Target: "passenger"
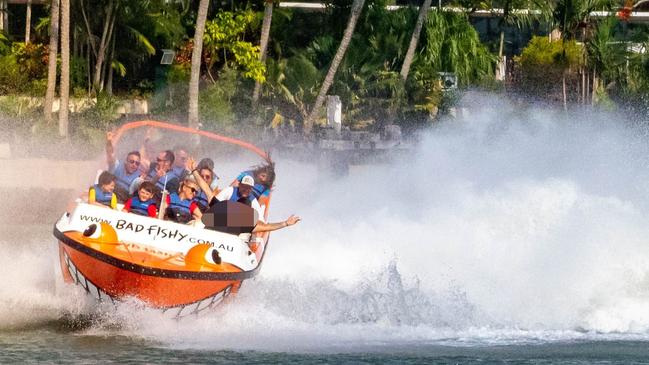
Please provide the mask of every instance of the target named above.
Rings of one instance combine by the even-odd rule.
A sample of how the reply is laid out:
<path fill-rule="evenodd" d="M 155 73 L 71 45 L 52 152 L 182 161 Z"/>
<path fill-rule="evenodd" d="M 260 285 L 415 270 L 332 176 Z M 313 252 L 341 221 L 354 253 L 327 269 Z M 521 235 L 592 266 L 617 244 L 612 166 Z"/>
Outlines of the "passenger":
<path fill-rule="evenodd" d="M 212 196 L 216 195 L 219 191 L 218 188 L 212 188 L 212 184 L 214 180 L 214 173 L 208 166 L 200 166 L 196 169 L 199 175 L 202 179 L 208 185 L 212 192 Z M 199 206 L 202 213 L 209 207 L 209 201 L 208 196 L 205 192 L 201 186 L 201 190 L 195 195 L 194 199 Z"/>
<path fill-rule="evenodd" d="M 157 157 L 156 162 L 151 164 L 151 167 L 147 177 L 147 180 L 152 182 L 156 187 L 160 193 L 165 189 L 170 192 L 174 192 L 178 190 L 179 186 L 179 179 L 173 171 L 172 168 L 174 161 L 174 155 L 172 151 L 166 150 L 167 151 L 160 152 Z M 156 195 L 157 200 L 159 200 L 161 195 Z"/>
<path fill-rule="evenodd" d="M 123 211 L 145 216 L 153 217 L 157 217 L 157 207 L 153 198 L 155 191 L 155 185 L 149 181 L 145 181 L 140 184 L 137 195 L 127 200 L 124 206 Z"/>
<path fill-rule="evenodd" d="M 283 228 L 293 225 L 300 221 L 300 217 L 292 215 L 284 221 L 275 223 L 266 223 L 264 217 L 262 208 L 256 198 L 252 195 L 252 191 L 255 184 L 254 179 L 249 175 L 244 175 L 238 183 L 236 187 L 231 186 L 223 190 L 210 200 L 210 206 L 221 201 L 234 201 L 245 204 L 257 211 L 259 219 L 252 232 L 257 233 L 277 230 Z"/>
<path fill-rule="evenodd" d="M 275 177 L 274 162 L 270 161 L 266 164 L 257 166 L 251 170 L 245 171 L 239 174 L 239 175 L 230 185 L 234 187 L 238 186 L 239 182 L 243 177 L 245 175 L 249 175 L 253 177 L 255 182 L 252 192 L 255 198 L 259 199 L 263 195 L 268 195 L 274 183 Z"/>
<path fill-rule="evenodd" d="M 178 192 L 173 192 L 168 195 L 166 201 L 167 206 L 164 215 L 167 219 L 180 223 L 188 223 L 192 220 L 199 220 L 201 217 L 201 213 L 197 203 L 193 199 L 198 191 L 199 189 L 195 181 L 190 178 L 186 178 L 180 185 Z"/>
<path fill-rule="evenodd" d="M 91 187 L 90 187 L 88 195 L 88 203 L 96 205 L 105 206 L 115 209 L 117 204 L 117 198 L 114 192 L 116 181 L 116 176 L 107 171 L 103 171 L 99 176 L 98 183 Z"/>
<path fill-rule="evenodd" d="M 173 151 L 175 158 L 172 167 L 173 172 L 175 173 L 179 180 L 179 181 L 183 181 L 187 175 L 186 164 L 187 159 L 189 158 L 189 154 L 185 148 L 180 146 L 176 146 Z"/>
<path fill-rule="evenodd" d="M 115 194 L 119 203 L 124 203 L 132 195 L 129 193 L 132 183 L 143 173 L 140 169 L 141 161 L 141 154 L 137 151 L 132 151 L 127 154 L 124 162 L 116 159 L 114 153 L 114 148 L 112 140 L 113 134 L 109 132 L 106 139 L 106 157 L 107 159 L 108 171 L 116 176 Z"/>
<path fill-rule="evenodd" d="M 214 172 L 214 163 L 212 159 L 208 158 L 204 158 L 198 163 L 197 168 L 200 169 L 207 168 L 212 171 L 213 179 L 211 184 L 210 185 L 211 189 L 214 190 L 217 188 L 217 181 L 219 178 Z M 187 165 L 188 170 L 191 171 L 193 170 L 190 165 Z"/>

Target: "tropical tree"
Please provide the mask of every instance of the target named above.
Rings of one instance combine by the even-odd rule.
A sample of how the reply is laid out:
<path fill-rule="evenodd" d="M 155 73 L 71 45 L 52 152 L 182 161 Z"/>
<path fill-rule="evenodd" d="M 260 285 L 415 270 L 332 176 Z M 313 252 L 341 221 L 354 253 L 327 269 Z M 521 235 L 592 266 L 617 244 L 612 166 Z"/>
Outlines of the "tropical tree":
<path fill-rule="evenodd" d="M 262 63 L 265 64 L 268 43 L 269 39 L 272 20 L 273 10 L 273 0 L 264 0 L 264 14 L 261 31 L 260 42 L 260 54 L 259 58 Z M 261 87 L 261 82 L 256 80 L 252 100 L 254 106 L 257 102 L 259 98 Z"/>
<path fill-rule="evenodd" d="M 579 39 L 583 41 L 588 37 L 589 33 L 593 28 L 591 14 L 595 11 L 607 11 L 612 9 L 616 4 L 616 0 L 557 0 L 552 10 L 552 18 L 553 24 L 561 33 L 561 39 L 566 40 Z"/>
<path fill-rule="evenodd" d="M 623 79 L 624 67 L 627 59 L 630 55 L 627 49 L 627 44 L 615 41 L 614 29 L 619 22 L 615 17 L 610 17 L 599 23 L 586 44 L 586 53 L 589 66 L 596 70 L 606 85 L 609 82 L 615 82 Z"/>
<path fill-rule="evenodd" d="M 203 44 L 203 37 L 209 4 L 209 0 L 200 0 L 196 22 L 191 62 L 191 69 L 188 96 L 189 94 L 188 109 L 188 125 L 192 128 L 198 128 L 198 116 L 199 112 L 198 107 L 199 81 L 201 64 L 201 60 Z"/>
<path fill-rule="evenodd" d="M 552 11 L 552 15 L 553 25 L 560 31 L 562 44 L 567 40 L 572 40 L 579 39 L 583 43 L 587 42 L 594 28 L 594 23 L 592 22 L 591 15 L 594 11 L 599 10 L 607 11 L 612 9 L 615 5 L 615 0 L 557 0 Z M 570 63 L 564 63 L 568 66 L 564 71 L 562 79 L 563 105 L 567 110 L 567 95 L 566 74 L 569 70 Z"/>
<path fill-rule="evenodd" d="M 332 84 L 339 65 L 343 58 L 353 35 L 355 27 L 364 5 L 364 0 L 354 0 L 351 6 L 351 13 L 344 33 L 341 42 L 329 68 L 313 106 L 308 116 L 304 122 L 304 128 L 307 133 L 310 132 L 312 125 L 324 102 L 327 93 Z"/>
<path fill-rule="evenodd" d="M 61 70 L 60 93 L 59 126 L 59 134 L 63 137 L 67 137 L 68 133 L 69 92 L 70 86 L 70 0 L 61 0 Z"/>
<path fill-rule="evenodd" d="M 481 42 L 478 34 L 469 21 L 467 15 L 463 13 L 448 13 L 436 10 L 429 15 L 426 25 L 425 41 L 416 66 L 418 77 L 433 80 L 439 79 L 438 72 L 451 72 L 456 73 L 460 86 L 467 86 L 493 74 L 493 69 L 496 59 Z"/>
<path fill-rule="evenodd" d="M 50 39 L 49 45 L 48 68 L 48 74 L 47 87 L 44 104 L 44 115 L 45 119 L 48 123 L 52 121 L 52 106 L 55 94 L 57 70 L 57 55 L 59 35 L 59 0 L 52 0 L 50 7 L 50 31 L 49 35 Z"/>
<path fill-rule="evenodd" d="M 84 4 L 86 0 L 80 0 L 82 15 L 90 41 L 90 45 L 93 52 L 95 61 L 94 70 L 92 81 L 92 85 L 97 92 L 103 89 L 102 77 L 103 69 L 107 51 L 113 32 L 118 13 L 116 9 L 119 4 L 119 0 L 109 0 L 101 9 L 92 9 L 104 15 L 98 18 L 102 20 L 103 24 L 98 44 L 94 35 L 92 26 Z M 92 19 L 96 19 L 93 15 Z"/>
<path fill-rule="evenodd" d="M 519 29 L 531 26 L 535 20 L 549 20 L 552 14 L 552 10 L 550 7 L 550 2 L 541 0 L 492 0 L 489 5 L 490 9 L 498 9 L 499 26 L 500 30 L 498 54 L 499 59 L 503 59 L 505 39 L 505 26 L 514 26 Z"/>
<path fill-rule="evenodd" d="M 228 67 L 240 70 L 243 77 L 260 81 L 264 81 L 265 67 L 260 60 L 259 47 L 244 39 L 246 32 L 251 30 L 256 18 L 255 14 L 252 10 L 234 11 L 220 11 L 213 20 L 206 22 L 203 40 L 204 57 L 207 61 L 206 71 L 211 80 L 215 81 L 211 71 L 215 66 L 219 68 Z"/>
<path fill-rule="evenodd" d="M 416 24 L 414 29 L 406 55 L 404 59 L 400 73 L 401 76 L 404 81 L 407 80 L 408 74 L 414 57 L 415 51 L 417 47 L 421 30 L 429 12 L 432 0 L 425 0 L 420 8 L 420 9 Z"/>

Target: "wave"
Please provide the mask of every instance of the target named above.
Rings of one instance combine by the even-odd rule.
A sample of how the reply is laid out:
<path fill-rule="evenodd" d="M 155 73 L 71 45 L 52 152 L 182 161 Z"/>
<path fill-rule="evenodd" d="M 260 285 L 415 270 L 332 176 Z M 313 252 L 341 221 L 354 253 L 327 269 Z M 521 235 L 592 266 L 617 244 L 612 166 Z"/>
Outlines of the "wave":
<path fill-rule="evenodd" d="M 286 350 L 333 347 L 339 349 L 399 342 L 460 344 L 511 343 L 592 338 L 647 339 L 649 331 L 649 225 L 645 224 L 649 211 L 649 150 L 643 125 L 631 125 L 618 116 L 600 113 L 566 115 L 485 99 L 476 99 L 468 119 L 441 123 L 425 134 L 410 155 L 387 165 L 353 166 L 349 176 L 332 179 L 318 171 L 316 166 L 284 159 L 278 161 L 278 176 L 271 213 L 271 222 L 296 212 L 304 219 L 299 225 L 273 233 L 268 254 L 258 278 L 245 283 L 235 301 L 203 317 L 178 322 L 162 320 L 158 314 L 131 300 L 102 311 L 101 320 L 82 330 L 89 333 L 111 333 L 149 339 L 164 346 L 179 347 Z M 0 274 L 6 281 L 0 289 L 0 329 L 60 318 L 62 311 L 80 316 L 91 311 L 74 289 L 53 290 L 54 251 L 34 249 L 54 239 L 36 238 L 34 243 L 0 259 Z"/>

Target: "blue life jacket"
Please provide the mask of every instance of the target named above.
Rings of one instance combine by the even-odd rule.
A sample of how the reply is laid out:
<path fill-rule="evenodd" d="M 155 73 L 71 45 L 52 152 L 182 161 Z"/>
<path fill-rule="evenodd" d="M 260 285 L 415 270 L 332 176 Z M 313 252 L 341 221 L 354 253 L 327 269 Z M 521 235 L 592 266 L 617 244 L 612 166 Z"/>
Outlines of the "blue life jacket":
<path fill-rule="evenodd" d="M 172 171 L 179 180 L 183 180 L 186 175 L 188 174 L 186 169 L 183 167 L 172 167 L 171 171 Z"/>
<path fill-rule="evenodd" d="M 116 184 L 120 189 L 124 189 L 127 193 L 132 183 L 136 178 L 140 176 L 140 172 L 137 168 L 132 174 L 128 174 L 125 168 L 125 164 L 120 164 L 114 169 L 113 173 L 116 177 Z"/>
<path fill-rule="evenodd" d="M 240 182 L 242 178 L 246 175 L 252 176 L 255 181 L 255 183 L 252 190 L 252 194 L 255 198 L 259 199 L 258 198 L 263 195 L 268 195 L 270 190 L 264 185 L 260 183 L 258 183 L 254 177 L 254 171 L 250 170 L 249 171 L 245 171 L 239 174 L 237 178 Z"/>
<path fill-rule="evenodd" d="M 197 203 L 201 211 L 206 211 L 205 210 L 209 205 L 209 203 L 207 199 L 207 195 L 202 190 L 197 194 L 196 194 L 193 200 Z"/>
<path fill-rule="evenodd" d="M 174 192 L 169 194 L 170 203 L 167 208 L 166 215 L 172 220 L 179 223 L 187 223 L 192 219 L 192 215 L 190 211 L 190 207 L 193 200 L 189 199 L 185 200 L 181 200 L 178 194 Z"/>
<path fill-rule="evenodd" d="M 173 170 L 169 170 L 166 174 L 159 178 L 155 185 L 158 189 L 160 191 L 164 190 L 166 182 L 167 191 L 173 191 L 177 190 L 178 184 L 177 186 L 178 178 L 176 174 L 175 174 Z M 151 169 L 148 175 L 150 181 L 157 177 L 156 169 Z"/>
<path fill-rule="evenodd" d="M 99 184 L 95 184 L 92 188 L 94 188 L 95 192 L 95 201 L 99 203 L 108 206 L 110 208 L 113 195 L 113 193 L 111 192 L 104 192 L 101 188 Z"/>
<path fill-rule="evenodd" d="M 233 187 L 233 192 L 229 200 L 230 201 L 242 203 L 251 206 L 252 201 L 256 198 L 252 195 L 252 191 L 249 196 L 244 198 L 245 197 L 240 196 L 238 187 Z"/>
<path fill-rule="evenodd" d="M 148 210 L 149 206 L 154 205 L 155 205 L 154 199 L 150 199 L 144 202 L 140 200 L 138 196 L 135 196 L 131 198 L 131 203 L 130 212 L 134 213 L 139 215 L 148 216 Z"/>

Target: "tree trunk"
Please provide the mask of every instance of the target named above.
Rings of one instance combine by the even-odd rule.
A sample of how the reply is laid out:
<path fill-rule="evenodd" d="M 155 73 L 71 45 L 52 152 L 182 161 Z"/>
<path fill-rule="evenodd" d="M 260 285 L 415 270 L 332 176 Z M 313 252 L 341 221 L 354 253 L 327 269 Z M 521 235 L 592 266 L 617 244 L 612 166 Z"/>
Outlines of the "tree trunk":
<path fill-rule="evenodd" d="M 78 35 L 76 27 L 74 27 L 72 33 L 72 57 L 75 58 L 79 57 L 79 54 Z"/>
<path fill-rule="evenodd" d="M 586 88 L 586 98 L 584 102 L 586 105 L 588 102 L 589 99 L 590 101 L 591 93 L 591 86 L 590 82 L 589 71 L 587 70 L 585 70 Z"/>
<path fill-rule="evenodd" d="M 585 105 L 586 105 L 586 94 L 588 90 L 587 88 L 586 90 L 586 70 L 582 68 L 581 73 L 581 95 L 582 93 L 581 99 L 581 103 Z"/>
<path fill-rule="evenodd" d="M 68 123 L 69 101 L 69 84 L 70 62 L 70 0 L 61 0 L 61 69 L 60 92 L 59 126 L 59 135 L 63 137 L 68 137 Z"/>
<path fill-rule="evenodd" d="M 318 113 L 324 102 L 327 93 L 333 81 L 338 68 L 345 54 L 347 48 L 350 42 L 357 22 L 362 10 L 364 4 L 364 0 L 354 0 L 352 4 L 350 17 L 342 39 L 338 49 L 333 59 L 316 99 L 313 107 L 304 123 L 304 131 L 309 134 L 313 123 Z"/>
<path fill-rule="evenodd" d="M 26 16 L 25 37 L 25 42 L 26 44 L 30 43 L 31 20 L 32 1 L 33 0 L 27 0 L 26 9 Z"/>
<path fill-rule="evenodd" d="M 594 106 L 597 100 L 597 95 L 596 93 L 599 85 L 599 81 L 596 72 L 595 68 L 593 71 L 593 80 L 592 89 L 591 104 Z"/>
<path fill-rule="evenodd" d="M 406 81 L 408 76 L 411 65 L 413 61 L 415 52 L 417 47 L 421 31 L 424 23 L 430 10 L 432 0 L 425 0 L 420 8 L 420 9 L 416 24 L 412 34 L 408 49 L 404 59 L 400 73 L 403 80 Z"/>
<path fill-rule="evenodd" d="M 92 50 L 91 42 L 88 38 L 86 47 L 87 55 L 86 59 L 87 83 L 87 96 L 90 97 L 91 95 L 92 82 L 91 67 L 91 61 L 92 54 L 91 50 Z"/>
<path fill-rule="evenodd" d="M 113 95 L 113 79 L 114 71 L 112 65 L 115 55 L 115 36 L 114 33 L 111 42 L 111 47 L 110 56 L 107 63 L 107 73 L 106 90 L 107 94 L 112 95 Z"/>
<path fill-rule="evenodd" d="M 265 3 L 264 15 L 261 32 L 260 45 L 260 59 L 264 64 L 266 59 L 266 54 L 269 38 L 271 26 L 273 11 L 273 2 L 266 0 Z M 261 90 L 261 83 L 256 80 L 252 100 L 254 108 L 259 98 Z"/>
<path fill-rule="evenodd" d="M 192 128 L 198 129 L 198 107 L 199 81 L 201 65 L 203 40 L 204 31 L 209 4 L 209 0 L 200 0 L 197 17 L 191 63 L 191 70 L 189 87 L 188 124 L 191 129 Z"/>
<path fill-rule="evenodd" d="M 562 87 L 563 105 L 564 111 L 567 111 L 567 96 L 566 83 L 566 79 L 565 70 L 562 76 Z"/>
<path fill-rule="evenodd" d="M 109 38 L 110 39 L 115 20 L 114 12 L 115 8 L 113 0 L 110 1 L 107 7 L 107 15 L 104 24 L 100 44 L 97 50 L 93 84 L 97 92 L 103 89 L 102 78 L 101 79 L 104 61 Z"/>
<path fill-rule="evenodd" d="M 504 34 L 505 34 L 504 30 L 501 30 L 500 35 L 499 55 L 499 59 L 503 59 L 502 58 L 504 51 Z"/>
<path fill-rule="evenodd" d="M 59 34 L 59 0 L 52 0 L 51 4 L 50 27 L 50 37 L 48 61 L 48 76 L 47 87 L 44 104 L 44 117 L 48 125 L 52 120 L 52 106 L 55 94 L 56 82 L 58 40 Z"/>

